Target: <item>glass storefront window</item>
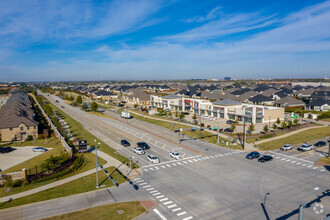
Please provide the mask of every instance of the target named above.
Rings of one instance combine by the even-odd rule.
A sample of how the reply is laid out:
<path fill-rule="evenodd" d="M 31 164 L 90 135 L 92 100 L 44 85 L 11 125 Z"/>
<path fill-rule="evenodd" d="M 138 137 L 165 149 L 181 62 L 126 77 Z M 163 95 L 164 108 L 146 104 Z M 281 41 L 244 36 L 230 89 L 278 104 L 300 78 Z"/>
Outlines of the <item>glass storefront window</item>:
<path fill-rule="evenodd" d="M 215 117 L 219 117 L 218 116 L 217 112 L 213 112 L 213 116 Z"/>
<path fill-rule="evenodd" d="M 208 110 L 208 115 L 211 116 L 211 112 L 212 111 Z"/>

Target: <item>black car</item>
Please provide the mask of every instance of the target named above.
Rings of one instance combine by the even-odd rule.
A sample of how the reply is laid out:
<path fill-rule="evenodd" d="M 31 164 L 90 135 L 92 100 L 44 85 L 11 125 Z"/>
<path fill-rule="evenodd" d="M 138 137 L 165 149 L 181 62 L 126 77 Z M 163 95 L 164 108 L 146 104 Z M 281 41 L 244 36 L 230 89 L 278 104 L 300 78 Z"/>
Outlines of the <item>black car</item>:
<path fill-rule="evenodd" d="M 273 160 L 273 157 L 269 155 L 265 155 L 263 156 L 257 160 L 259 161 L 257 162 L 264 162 Z"/>
<path fill-rule="evenodd" d="M 14 150 L 12 147 L 4 147 L 0 148 L 0 153 L 8 153 Z"/>
<path fill-rule="evenodd" d="M 256 151 L 254 151 L 250 153 L 246 156 L 247 159 L 251 159 L 258 158 L 260 157 L 260 153 Z"/>
<path fill-rule="evenodd" d="M 236 123 L 236 122 L 232 120 L 228 120 L 227 119 L 226 124 L 232 124 Z"/>
<path fill-rule="evenodd" d="M 317 147 L 325 146 L 326 144 L 326 142 L 324 141 L 319 141 L 313 145 Z"/>
<path fill-rule="evenodd" d="M 139 142 L 138 141 L 137 146 L 140 147 L 145 150 L 148 149 L 150 149 L 150 147 L 147 143 L 143 142 Z"/>
<path fill-rule="evenodd" d="M 126 140 L 121 140 L 121 145 L 126 146 L 124 147 L 130 146 L 130 143 Z"/>
<path fill-rule="evenodd" d="M 224 132 L 230 132 L 231 133 L 232 132 L 230 128 L 226 128 L 225 127 Z"/>

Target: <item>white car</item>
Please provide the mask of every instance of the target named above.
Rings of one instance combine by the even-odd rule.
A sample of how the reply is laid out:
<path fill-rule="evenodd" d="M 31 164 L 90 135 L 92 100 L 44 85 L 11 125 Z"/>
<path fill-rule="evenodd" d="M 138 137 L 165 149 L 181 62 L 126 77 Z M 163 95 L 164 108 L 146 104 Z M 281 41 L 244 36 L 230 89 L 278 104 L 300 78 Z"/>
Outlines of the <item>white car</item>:
<path fill-rule="evenodd" d="M 296 149 L 299 151 L 308 151 L 313 149 L 313 145 L 305 144 L 302 145 Z"/>
<path fill-rule="evenodd" d="M 170 157 L 177 159 L 177 160 L 182 158 L 182 157 L 179 153 L 175 151 L 172 151 L 169 153 Z"/>
<path fill-rule="evenodd" d="M 150 154 L 147 156 L 149 161 L 153 163 L 160 163 L 160 162 L 159 158 L 153 155 L 154 154 Z"/>
<path fill-rule="evenodd" d="M 42 147 L 36 147 L 31 149 L 33 150 L 31 151 L 36 152 L 45 152 L 48 150 Z"/>
<path fill-rule="evenodd" d="M 133 149 L 135 153 L 139 154 L 140 155 L 146 154 L 145 153 L 145 152 L 141 147 L 137 147 Z"/>
<path fill-rule="evenodd" d="M 208 119 L 210 117 L 206 116 L 202 116 L 203 119 Z"/>
<path fill-rule="evenodd" d="M 292 150 L 292 145 L 288 144 L 287 144 L 283 146 L 279 149 L 284 151 L 291 150 Z"/>

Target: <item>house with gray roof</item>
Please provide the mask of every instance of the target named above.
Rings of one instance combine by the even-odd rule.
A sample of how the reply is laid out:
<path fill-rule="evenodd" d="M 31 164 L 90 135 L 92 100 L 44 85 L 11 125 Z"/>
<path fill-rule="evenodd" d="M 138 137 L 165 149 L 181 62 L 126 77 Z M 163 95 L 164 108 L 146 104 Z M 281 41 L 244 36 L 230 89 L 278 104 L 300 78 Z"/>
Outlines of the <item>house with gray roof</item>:
<path fill-rule="evenodd" d="M 275 101 L 274 104 L 279 107 L 283 107 L 288 108 L 288 107 L 303 108 L 305 107 L 305 103 L 304 102 L 300 100 L 290 96 L 287 96 L 285 97 Z"/>

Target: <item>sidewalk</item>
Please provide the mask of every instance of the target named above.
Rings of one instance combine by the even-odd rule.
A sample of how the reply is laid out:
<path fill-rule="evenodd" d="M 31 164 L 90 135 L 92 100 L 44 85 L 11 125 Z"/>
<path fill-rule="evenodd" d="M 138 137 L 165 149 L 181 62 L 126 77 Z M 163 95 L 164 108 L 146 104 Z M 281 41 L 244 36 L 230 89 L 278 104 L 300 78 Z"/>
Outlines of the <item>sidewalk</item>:
<path fill-rule="evenodd" d="M 275 140 L 287 137 L 301 132 L 307 130 L 317 128 L 323 127 L 321 126 L 312 126 L 314 127 L 310 127 L 301 129 L 294 131 L 278 136 L 271 138 L 263 140 L 262 140 L 255 142 L 256 145 L 264 143 Z"/>
<path fill-rule="evenodd" d="M 51 188 L 64 184 L 83 177 L 92 174 L 97 170 L 93 169 L 84 172 L 52 183 L 36 188 L 26 191 L 8 196 L 0 198 L 0 202 L 5 202 L 9 200 L 11 197 L 11 199 L 15 199 L 30 195 Z M 107 168 L 111 166 L 113 166 L 117 167 L 120 172 L 124 175 L 127 176 L 131 173 L 129 171 L 131 170 L 126 165 L 121 163 L 121 162 L 99 150 L 98 151 L 98 156 L 107 161 L 107 162 L 103 167 L 103 168 Z M 138 176 L 139 174 L 138 170 L 134 170 L 133 169 L 131 177 L 132 176 Z"/>

